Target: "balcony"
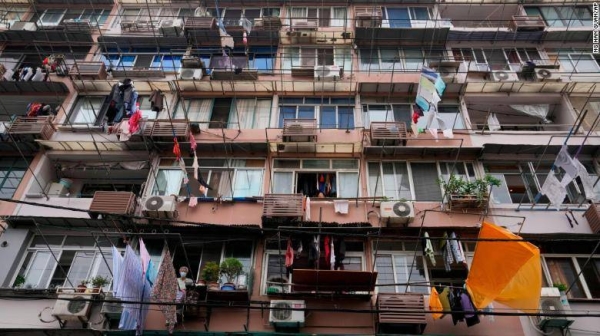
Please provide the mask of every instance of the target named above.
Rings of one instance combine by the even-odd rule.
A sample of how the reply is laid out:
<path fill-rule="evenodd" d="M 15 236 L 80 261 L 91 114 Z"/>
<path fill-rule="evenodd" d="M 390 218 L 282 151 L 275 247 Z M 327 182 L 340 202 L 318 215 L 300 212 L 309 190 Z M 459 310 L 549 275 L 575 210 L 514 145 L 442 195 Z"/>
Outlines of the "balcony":
<path fill-rule="evenodd" d="M 213 56 L 210 63 L 211 73 L 211 78 L 214 80 L 254 80 L 258 79 L 258 70 L 248 68 L 248 58 L 245 56 Z"/>
<path fill-rule="evenodd" d="M 303 202 L 304 196 L 301 194 L 265 194 L 263 201 L 263 217 L 271 218 L 282 217 L 301 217 L 304 215 Z"/>
<path fill-rule="evenodd" d="M 212 17 L 198 17 L 194 16 L 186 19 L 184 27 L 184 31 L 187 36 L 194 39 L 195 43 L 199 46 L 213 46 L 220 45 L 221 38 L 217 24 L 217 19 Z M 279 30 L 281 26 L 281 19 L 277 17 L 265 17 L 255 19 L 251 33 L 247 35 L 248 41 L 252 41 L 252 45 L 256 46 L 261 45 L 278 45 L 279 41 Z M 240 20 L 234 19 L 228 19 L 223 21 L 227 33 L 233 37 L 236 45 L 242 45 L 243 34 L 244 30 Z"/>
<path fill-rule="evenodd" d="M 65 20 L 58 25 L 46 26 L 39 25 L 35 22 L 19 21 L 13 23 L 9 29 L 0 33 L 0 40 L 9 41 L 16 41 L 31 42 L 35 41 L 54 42 L 60 42 L 67 44 L 69 43 L 64 41 L 79 42 L 93 42 L 92 37 L 92 28 L 89 22 L 83 21 Z"/>
<path fill-rule="evenodd" d="M 406 146 L 407 132 L 406 123 L 402 122 L 372 122 L 370 128 L 370 138 L 372 146 Z"/>
<path fill-rule="evenodd" d="M 432 17 L 429 19 L 410 19 L 408 16 L 409 7 L 393 8 L 389 8 L 376 6 L 357 6 L 355 10 L 355 43 L 359 46 L 370 46 L 374 43 L 378 46 L 392 45 L 396 46 L 401 45 L 415 45 L 427 43 L 437 45 L 441 45 L 445 44 L 449 31 L 453 24 L 448 20 Z M 430 9 L 427 9 L 427 16 L 430 16 Z M 383 15 L 384 11 L 388 15 Z"/>
<path fill-rule="evenodd" d="M 89 208 L 90 212 L 101 212 L 113 214 L 131 214 L 134 212 L 136 203 L 136 197 L 134 193 L 130 192 L 95 191 L 92 201 Z"/>
<path fill-rule="evenodd" d="M 107 72 L 105 63 L 101 62 L 95 62 L 83 61 L 81 62 L 77 62 L 73 65 L 69 71 L 69 75 L 74 76 L 78 79 L 88 78 L 91 79 L 106 79 L 108 75 Z"/>
<path fill-rule="evenodd" d="M 316 142 L 317 138 L 317 133 L 318 127 L 316 119 L 284 119 L 283 136 L 283 142 Z"/>
<path fill-rule="evenodd" d="M 17 117 L 10 125 L 7 130 L 7 132 L 11 137 L 17 141 L 29 141 L 31 142 L 37 139 L 49 140 L 55 132 L 52 122 L 53 117 L 49 116 L 45 116 L 43 117 Z"/>
<path fill-rule="evenodd" d="M 422 294 L 385 294 L 379 293 L 377 299 L 377 308 L 379 312 L 377 315 L 377 325 L 378 333 L 423 334 L 427 324 L 426 320 L 424 298 Z"/>

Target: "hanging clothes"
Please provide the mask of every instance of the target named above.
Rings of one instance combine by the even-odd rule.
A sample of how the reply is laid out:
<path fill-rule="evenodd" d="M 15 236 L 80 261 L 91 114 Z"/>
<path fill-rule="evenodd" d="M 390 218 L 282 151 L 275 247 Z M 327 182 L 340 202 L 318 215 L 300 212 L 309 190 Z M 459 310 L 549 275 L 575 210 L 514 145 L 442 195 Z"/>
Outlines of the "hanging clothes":
<path fill-rule="evenodd" d="M 465 256 L 462 252 L 462 248 L 460 247 L 460 243 L 457 239 L 456 235 L 453 231 L 450 235 L 450 239 L 448 242 L 450 245 L 451 252 L 454 259 L 457 263 L 462 263 L 466 262 Z"/>
<path fill-rule="evenodd" d="M 454 326 L 455 325 L 460 321 L 464 321 L 464 314 L 460 294 L 461 293 L 455 290 L 451 290 L 450 293 L 449 297 L 451 309 L 452 313 L 451 314 Z"/>
<path fill-rule="evenodd" d="M 114 296 L 118 297 L 120 288 L 119 286 L 121 274 L 121 270 L 123 261 L 123 257 L 114 245 L 112 247 L 112 260 L 113 284 L 112 288 Z"/>
<path fill-rule="evenodd" d="M 424 245 L 423 243 L 424 249 L 424 253 L 429 259 L 432 266 L 436 266 L 435 256 L 433 248 L 431 241 L 427 232 L 425 232 L 424 235 Z"/>
<path fill-rule="evenodd" d="M 310 211 L 311 213 L 310 202 L 310 198 L 308 197 L 306 197 L 305 214 L 305 221 L 309 221 L 311 220 Z"/>
<path fill-rule="evenodd" d="M 450 289 L 449 287 L 445 287 L 439 295 L 439 299 L 442 305 L 444 311 L 449 312 L 451 311 L 451 306 L 449 297 L 450 295 Z"/>
<path fill-rule="evenodd" d="M 334 246 L 335 262 L 335 266 L 333 267 L 337 270 L 343 270 L 344 268 L 343 263 L 342 263 L 345 258 L 346 249 L 346 245 L 344 240 L 343 238 L 339 238 Z"/>
<path fill-rule="evenodd" d="M 481 323 L 476 313 L 474 306 L 470 297 L 466 291 L 462 291 L 461 295 L 460 295 L 462 307 L 465 312 L 465 321 L 468 327 Z"/>
<path fill-rule="evenodd" d="M 429 310 L 432 311 L 440 311 L 444 310 L 437 291 L 435 287 L 432 287 L 429 302 Z M 432 313 L 432 316 L 434 320 L 436 320 L 442 318 L 443 314 L 444 313 Z"/>
<path fill-rule="evenodd" d="M 448 272 L 452 271 L 451 270 L 451 265 L 454 261 L 453 255 L 452 254 L 451 245 L 449 241 L 448 240 L 448 236 L 447 232 L 444 232 L 443 238 L 441 241 L 442 251 L 444 262 L 445 270 Z"/>
<path fill-rule="evenodd" d="M 151 257 L 149 253 L 146 248 L 145 244 L 142 238 L 140 238 L 139 241 L 140 258 L 141 258 L 143 273 L 144 277 L 145 277 L 149 264 Z"/>
<path fill-rule="evenodd" d="M 325 262 L 324 265 L 326 269 L 330 269 L 330 260 L 332 252 L 331 249 L 330 241 L 330 237 L 329 236 L 325 236 L 324 241 Z"/>
<path fill-rule="evenodd" d="M 309 258 L 308 256 L 309 261 L 313 267 L 314 268 L 316 268 L 318 264 L 318 261 L 320 257 L 320 239 L 319 235 L 314 236 L 314 237 L 309 250 Z"/>
<path fill-rule="evenodd" d="M 293 266 L 294 258 L 294 251 L 292 247 L 292 243 L 291 239 L 288 239 L 287 244 L 287 246 L 285 256 L 285 264 L 286 268 L 290 268 Z"/>
<path fill-rule="evenodd" d="M 160 305 L 161 302 L 170 303 L 175 302 L 178 290 L 177 278 L 169 250 L 167 250 L 160 266 L 156 281 L 152 289 L 151 299 L 159 304 L 159 307 L 163 312 L 169 332 L 172 333 L 174 329 L 177 320 L 176 313 L 176 305 Z"/>
<path fill-rule="evenodd" d="M 133 135 L 140 131 L 141 126 L 140 125 L 141 119 L 142 121 L 142 116 L 141 111 L 137 110 L 132 116 L 129 120 L 128 122 L 129 128 L 129 134 Z"/>
<path fill-rule="evenodd" d="M 162 111 L 164 106 L 163 105 L 163 96 L 161 90 L 154 90 L 150 96 L 149 99 L 151 106 L 151 110 L 158 113 Z"/>
<path fill-rule="evenodd" d="M 330 266 L 330 270 L 334 270 L 335 268 L 335 251 L 334 240 L 332 237 L 330 243 L 331 244 L 330 251 L 330 261 L 329 259 Z"/>
<path fill-rule="evenodd" d="M 127 301 L 140 302 L 142 299 L 144 283 L 143 271 L 141 259 L 136 254 L 129 244 L 126 248 L 122 266 L 121 280 L 119 285 L 120 291 L 119 298 Z M 123 310 L 119 324 L 119 329 L 128 330 L 134 330 L 138 328 L 139 311 L 142 305 L 138 303 L 123 303 Z"/>
<path fill-rule="evenodd" d="M 174 137 L 174 140 L 173 153 L 176 157 L 177 159 L 181 158 L 181 150 L 178 141 L 176 137 Z"/>

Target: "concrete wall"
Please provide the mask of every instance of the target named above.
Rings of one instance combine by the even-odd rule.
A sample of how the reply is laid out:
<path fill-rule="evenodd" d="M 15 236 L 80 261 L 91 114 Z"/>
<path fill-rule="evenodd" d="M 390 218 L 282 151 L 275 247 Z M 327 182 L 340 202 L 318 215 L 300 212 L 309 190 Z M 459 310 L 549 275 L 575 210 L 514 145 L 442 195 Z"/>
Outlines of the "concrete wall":
<path fill-rule="evenodd" d="M 0 236 L 0 242 L 7 242 L 6 247 L 0 247 L 0 287 L 12 287 L 12 282 L 20 263 L 22 254 L 25 250 L 30 239 L 29 230 L 23 229 L 15 229 L 11 228 L 3 232 Z"/>

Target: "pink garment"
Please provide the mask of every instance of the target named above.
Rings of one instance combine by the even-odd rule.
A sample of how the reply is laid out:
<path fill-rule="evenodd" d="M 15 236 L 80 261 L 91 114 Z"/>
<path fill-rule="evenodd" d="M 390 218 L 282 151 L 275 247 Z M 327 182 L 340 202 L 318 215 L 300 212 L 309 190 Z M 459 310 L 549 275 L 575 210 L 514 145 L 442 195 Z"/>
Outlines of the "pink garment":
<path fill-rule="evenodd" d="M 197 146 L 197 143 L 195 138 L 194 136 L 190 131 L 190 145 L 192 150 L 195 150 Z"/>
<path fill-rule="evenodd" d="M 288 239 L 286 252 L 285 255 L 285 266 L 287 267 L 291 267 L 293 264 L 294 257 L 294 253 L 290 239 Z"/>
<path fill-rule="evenodd" d="M 139 131 L 140 127 L 140 122 L 142 118 L 141 110 L 137 110 L 129 120 L 129 132 L 130 134 L 134 134 Z"/>
<path fill-rule="evenodd" d="M 142 261 L 142 267 L 144 276 L 145 275 L 147 271 L 149 263 L 149 262 L 151 258 L 148 251 L 147 250 L 142 238 L 140 238 L 140 257 Z"/>
<path fill-rule="evenodd" d="M 188 206 L 193 208 L 193 207 L 197 206 L 198 202 L 197 197 L 191 197 L 189 201 L 189 202 Z"/>

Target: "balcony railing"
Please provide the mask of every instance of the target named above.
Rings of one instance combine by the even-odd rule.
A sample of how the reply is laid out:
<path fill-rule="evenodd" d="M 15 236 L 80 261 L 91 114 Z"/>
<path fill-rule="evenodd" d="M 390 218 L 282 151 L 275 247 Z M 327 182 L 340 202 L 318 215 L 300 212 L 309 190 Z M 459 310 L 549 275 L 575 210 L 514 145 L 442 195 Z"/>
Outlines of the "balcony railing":
<path fill-rule="evenodd" d="M 105 63 L 101 62 L 88 62 L 82 61 L 84 62 L 77 62 L 73 65 L 69 71 L 69 74 L 73 76 L 88 77 L 95 79 L 106 79 L 108 74 L 107 75 L 106 67 Z"/>
<path fill-rule="evenodd" d="M 600 233 L 600 203 L 592 203 L 589 207 L 584 214 L 584 216 L 587 220 L 593 233 L 596 234 Z"/>
<path fill-rule="evenodd" d="M 161 140 L 172 141 L 174 137 L 178 138 L 178 141 L 187 141 L 189 134 L 189 123 L 185 120 L 156 120 L 147 122 L 145 126 L 143 131 L 143 135 L 149 137 L 153 138 L 155 140 Z"/>
<path fill-rule="evenodd" d="M 263 216 L 268 217 L 302 217 L 304 213 L 303 208 L 303 194 L 265 194 L 263 201 Z"/>
<path fill-rule="evenodd" d="M 208 30 L 215 29 L 216 27 L 216 22 L 215 18 L 209 17 L 190 17 L 186 20 L 184 28 L 186 31 L 191 30 Z"/>
<path fill-rule="evenodd" d="M 17 139 L 23 140 L 24 138 L 49 140 L 53 135 L 55 130 L 51 122 L 53 118 L 50 116 L 46 116 L 42 117 L 17 117 L 11 124 L 7 131 L 8 134 Z"/>
<path fill-rule="evenodd" d="M 370 131 L 371 145 L 376 146 L 391 146 L 406 145 L 407 133 L 406 122 L 372 122 L 370 127 Z"/>
<path fill-rule="evenodd" d="M 422 334 L 427 323 L 425 313 L 424 298 L 422 294 L 384 294 L 380 293 L 377 300 L 378 316 L 377 320 L 379 332 L 409 333 Z"/>
<path fill-rule="evenodd" d="M 538 15 L 532 16 L 512 16 L 511 29 L 515 31 L 542 31 L 546 28 L 546 24 L 543 18 Z"/>
<path fill-rule="evenodd" d="M 89 210 L 92 212 L 101 212 L 115 214 L 130 214 L 134 212 L 135 208 L 135 204 L 136 196 L 131 192 L 98 191 L 95 191 Z"/>
<path fill-rule="evenodd" d="M 317 135 L 318 124 L 316 119 L 284 119 L 283 138 L 283 142 L 312 142 L 316 141 Z"/>

